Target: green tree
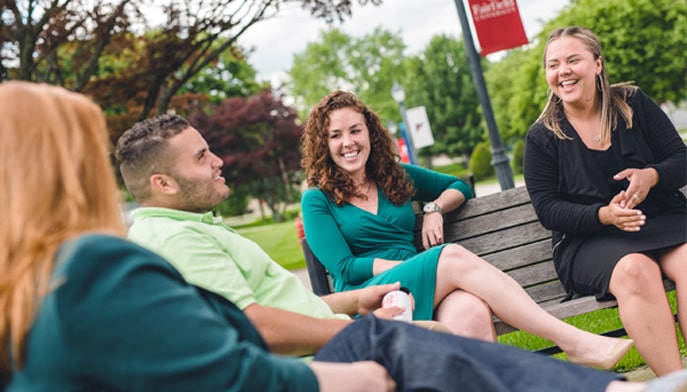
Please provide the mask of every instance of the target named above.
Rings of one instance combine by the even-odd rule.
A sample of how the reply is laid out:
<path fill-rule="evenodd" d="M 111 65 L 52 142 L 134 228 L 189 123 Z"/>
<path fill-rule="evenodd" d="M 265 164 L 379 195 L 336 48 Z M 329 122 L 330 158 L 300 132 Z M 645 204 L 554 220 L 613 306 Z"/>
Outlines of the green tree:
<path fill-rule="evenodd" d="M 473 173 L 475 181 L 480 181 L 488 178 L 494 175 L 494 168 L 491 163 L 492 157 L 491 150 L 489 142 L 484 141 L 477 144 L 474 149 L 471 156 L 469 166 L 470 171 Z"/>
<path fill-rule="evenodd" d="M 535 55 L 534 50 L 522 50 L 518 49 L 511 52 L 499 62 L 491 64 L 485 72 L 485 78 L 491 101 L 495 119 L 500 134 L 504 144 L 520 139 L 542 110 L 546 99 L 547 87 L 543 72 L 541 57 Z"/>
<path fill-rule="evenodd" d="M 212 211 L 224 217 L 235 216 L 241 215 L 247 212 L 249 201 L 249 189 L 246 187 L 235 187 L 230 184 L 231 188 L 229 197 L 221 203 L 213 208 Z"/>
<path fill-rule="evenodd" d="M 129 27 L 133 16 L 138 12 L 140 1 L 136 0 L 106 1 L 89 3 L 80 1 L 66 0 L 29 0 L 18 2 L 14 0 L 4 0 L 0 9 L 0 82 L 7 79 L 31 80 L 68 86 L 75 91 L 81 91 L 98 68 L 98 59 L 108 45 L 113 36 Z M 69 45 L 70 59 L 63 62 L 58 53 L 65 45 L 79 40 L 87 41 L 89 45 Z"/>
<path fill-rule="evenodd" d="M 601 41 L 607 71 L 611 82 L 633 81 L 658 102 L 670 101 L 678 102 L 687 98 L 687 1 L 661 0 L 575 0 L 573 5 L 560 14 L 558 18 L 546 26 L 551 27 L 554 21 L 559 25 L 579 24 L 594 31 Z M 548 35 L 548 29 L 543 32 Z"/>
<path fill-rule="evenodd" d="M 398 35 L 379 28 L 360 38 L 352 38 L 337 28 L 321 32 L 319 41 L 309 43 L 304 51 L 295 55 L 292 68 L 288 72 L 289 79 L 285 84 L 294 97 L 302 118 L 307 116 L 308 110 L 330 91 L 338 89 L 354 92 L 377 112 L 383 120 L 400 119 L 397 103 L 393 101 L 390 91 L 395 78 L 402 74 L 403 51 L 406 46 Z"/>
<path fill-rule="evenodd" d="M 425 106 L 434 136 L 435 144 L 425 149 L 427 154 L 446 154 L 450 156 L 469 156 L 476 144 L 483 139 L 485 131 L 476 90 L 471 75 L 466 53 L 462 41 L 445 35 L 438 35 L 433 38 L 421 54 L 407 60 L 405 81 L 408 107 Z"/>
<path fill-rule="evenodd" d="M 514 174 L 523 174 L 523 161 L 524 157 L 525 143 L 523 139 L 518 139 L 513 146 L 512 168 Z"/>
<path fill-rule="evenodd" d="M 195 93 L 200 93 L 208 96 L 208 101 L 213 104 L 218 104 L 229 97 L 242 96 L 249 96 L 270 87 L 268 82 L 257 82 L 256 77 L 257 71 L 247 61 L 245 56 L 241 53 L 236 51 L 230 50 L 222 53 L 215 62 L 201 70 L 180 89 L 180 95 L 188 92 Z"/>
<path fill-rule="evenodd" d="M 331 21 L 336 19 L 341 20 L 351 14 L 352 0 L 273 0 L 255 1 L 233 0 L 214 1 L 210 0 L 152 2 L 145 0 L 110 0 L 94 1 L 72 0 L 4 0 L 0 9 L 0 82 L 6 79 L 17 79 L 46 82 L 89 94 L 95 91 L 101 94 L 92 96 L 122 96 L 140 101 L 140 110 L 134 114 L 138 120 L 156 113 L 166 112 L 173 100 L 199 72 L 216 62 L 219 57 L 228 50 L 240 51 L 237 47 L 237 40 L 256 23 L 277 15 L 282 5 L 298 3 L 316 17 Z M 102 72 L 101 56 L 125 51 L 127 41 L 134 50 L 125 55 L 133 60 L 117 73 L 122 78 L 115 78 L 113 73 Z M 95 82 L 99 83 L 98 89 L 88 86 Z M 162 10 L 163 20 L 155 20 Z M 359 0 L 362 5 L 369 1 Z M 380 1 L 372 1 L 373 6 Z"/>

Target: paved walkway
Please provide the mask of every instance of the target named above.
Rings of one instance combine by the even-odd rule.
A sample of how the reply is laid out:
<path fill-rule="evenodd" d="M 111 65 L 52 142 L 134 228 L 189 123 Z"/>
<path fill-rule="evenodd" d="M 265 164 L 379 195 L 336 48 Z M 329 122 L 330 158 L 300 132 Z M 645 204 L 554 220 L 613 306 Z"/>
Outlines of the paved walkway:
<path fill-rule="evenodd" d="M 290 271 L 293 273 L 300 278 L 303 283 L 307 288 L 312 289 L 311 283 L 306 269 L 298 269 Z"/>
<path fill-rule="evenodd" d="M 646 366 L 643 366 L 636 369 L 623 374 L 630 381 L 647 381 L 657 378 L 654 372 Z M 683 368 L 687 369 L 687 357 L 683 357 Z"/>

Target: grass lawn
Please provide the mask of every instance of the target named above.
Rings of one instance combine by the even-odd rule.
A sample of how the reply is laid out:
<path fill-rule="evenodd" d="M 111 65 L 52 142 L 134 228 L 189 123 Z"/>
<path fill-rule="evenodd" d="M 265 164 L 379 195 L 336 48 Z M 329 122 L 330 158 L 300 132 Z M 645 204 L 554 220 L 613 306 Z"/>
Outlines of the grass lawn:
<path fill-rule="evenodd" d="M 242 227 L 236 227 L 237 232 L 259 244 L 271 257 L 271 258 L 288 270 L 297 269 L 306 267 L 304 256 L 297 237 L 295 226 L 293 221 L 286 222 L 240 228 Z"/>
<path fill-rule="evenodd" d="M 605 309 L 569 318 L 564 321 L 584 330 L 597 333 L 615 329 L 622 327 L 617 308 L 612 309 Z M 517 331 L 499 337 L 499 342 L 523 348 L 529 350 L 536 350 L 548 347 L 552 345 L 549 341 L 529 334 L 521 331 Z M 645 364 L 635 348 L 632 348 L 628 354 L 619 362 L 614 371 L 619 372 L 627 372 Z M 667 294 L 674 312 L 676 306 L 675 299 L 675 292 L 673 291 Z M 683 357 L 687 352 L 684 340 L 680 337 L 680 350 Z M 553 357 L 564 358 L 564 354 L 557 354 Z"/>

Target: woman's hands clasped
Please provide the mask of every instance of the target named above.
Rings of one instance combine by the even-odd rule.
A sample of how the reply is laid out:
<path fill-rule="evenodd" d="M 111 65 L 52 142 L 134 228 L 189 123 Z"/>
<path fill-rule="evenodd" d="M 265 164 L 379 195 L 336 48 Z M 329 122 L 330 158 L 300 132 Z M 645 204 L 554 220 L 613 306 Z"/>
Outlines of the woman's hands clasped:
<path fill-rule="evenodd" d="M 645 200 L 651 188 L 655 186 L 658 182 L 658 173 L 655 169 L 651 168 L 642 169 L 630 168 L 617 173 L 614 177 L 615 180 L 621 180 L 626 179 L 629 181 L 629 185 L 623 195 L 623 199 L 620 203 L 622 207 L 631 210 Z"/>
<path fill-rule="evenodd" d="M 658 183 L 658 174 L 656 170 L 652 168 L 642 169 L 629 168 L 617 173 L 614 177 L 615 180 L 620 180 L 627 179 L 629 183 L 628 188 L 615 196 L 608 205 L 599 210 L 599 219 L 603 224 L 616 226 L 620 230 L 632 232 L 639 231 L 646 221 L 646 217 L 641 210 L 634 208 L 645 200 L 651 188 Z"/>
<path fill-rule="evenodd" d="M 598 210 L 599 218 L 602 224 L 615 226 L 620 230 L 632 232 L 639 231 L 646 221 L 646 217 L 640 210 L 627 208 L 626 203 L 627 195 L 626 191 L 622 191 L 614 197 L 608 205 Z"/>

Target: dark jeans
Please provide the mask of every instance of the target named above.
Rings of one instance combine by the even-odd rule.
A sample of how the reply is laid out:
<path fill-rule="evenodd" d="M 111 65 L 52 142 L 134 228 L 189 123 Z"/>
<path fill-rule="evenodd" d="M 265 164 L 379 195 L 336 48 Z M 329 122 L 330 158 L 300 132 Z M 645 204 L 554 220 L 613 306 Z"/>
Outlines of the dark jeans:
<path fill-rule="evenodd" d="M 399 391 L 467 391 L 486 392 L 517 391 L 527 392 L 546 391 L 604 391 L 611 381 L 624 379 L 621 375 L 587 368 L 535 353 L 500 344 L 489 343 L 438 332 L 434 332 L 402 322 L 377 319 L 373 316 L 366 316 L 348 326 L 318 352 L 314 360 L 333 362 L 351 362 L 365 360 L 372 360 L 384 366 L 396 382 Z"/>

